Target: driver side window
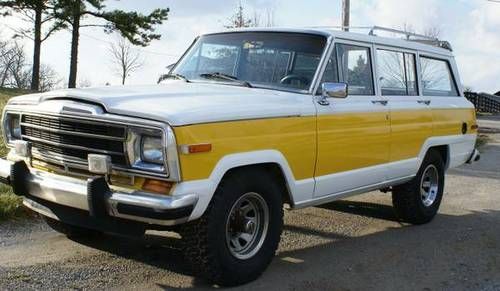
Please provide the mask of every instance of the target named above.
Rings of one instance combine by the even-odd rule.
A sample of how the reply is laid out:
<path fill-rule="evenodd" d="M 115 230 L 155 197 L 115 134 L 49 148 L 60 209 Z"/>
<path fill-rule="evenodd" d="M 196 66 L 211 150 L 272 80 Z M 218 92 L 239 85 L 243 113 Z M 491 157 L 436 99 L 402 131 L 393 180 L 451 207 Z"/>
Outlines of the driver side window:
<path fill-rule="evenodd" d="M 328 61 L 321 83 L 330 82 L 344 82 L 348 84 L 349 88 L 349 95 L 374 95 L 374 90 L 371 57 L 369 48 L 360 46 L 343 44 L 336 44 L 334 51 Z"/>

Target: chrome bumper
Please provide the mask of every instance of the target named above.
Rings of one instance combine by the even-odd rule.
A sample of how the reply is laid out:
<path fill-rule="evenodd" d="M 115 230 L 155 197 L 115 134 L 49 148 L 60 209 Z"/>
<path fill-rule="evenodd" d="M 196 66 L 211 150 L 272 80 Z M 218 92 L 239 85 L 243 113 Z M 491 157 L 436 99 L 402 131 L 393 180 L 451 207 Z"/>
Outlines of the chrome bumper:
<path fill-rule="evenodd" d="M 53 174 L 33 169 L 29 169 L 23 161 L 15 163 L 0 158 L 0 181 L 12 186 L 16 194 L 25 197 L 25 205 L 41 214 L 58 219 L 54 213 L 49 213 L 47 207 L 43 207 L 38 203 L 33 203 L 32 197 L 60 205 L 78 209 L 88 211 L 90 216 L 101 218 L 108 216 L 131 220 L 148 224 L 169 226 L 186 222 L 191 214 L 198 200 L 198 196 L 193 194 L 174 196 L 166 196 L 140 191 L 130 191 L 126 189 L 111 190 L 105 179 L 101 177 L 85 180 Z"/>

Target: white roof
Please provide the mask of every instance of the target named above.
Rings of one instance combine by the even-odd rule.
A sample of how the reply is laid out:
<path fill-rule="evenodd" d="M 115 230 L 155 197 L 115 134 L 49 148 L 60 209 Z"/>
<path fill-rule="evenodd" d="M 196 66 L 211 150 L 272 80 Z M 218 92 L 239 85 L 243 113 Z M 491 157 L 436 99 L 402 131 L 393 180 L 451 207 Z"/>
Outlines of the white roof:
<path fill-rule="evenodd" d="M 452 56 L 452 52 L 446 49 L 435 46 L 398 38 L 393 38 L 369 35 L 360 33 L 348 32 L 333 28 L 323 27 L 273 27 L 269 28 L 247 28 L 233 29 L 216 33 L 239 32 L 280 32 L 301 33 L 322 35 L 327 37 L 331 36 L 340 39 L 364 42 L 387 46 L 409 49 L 436 54 L 448 56 Z"/>

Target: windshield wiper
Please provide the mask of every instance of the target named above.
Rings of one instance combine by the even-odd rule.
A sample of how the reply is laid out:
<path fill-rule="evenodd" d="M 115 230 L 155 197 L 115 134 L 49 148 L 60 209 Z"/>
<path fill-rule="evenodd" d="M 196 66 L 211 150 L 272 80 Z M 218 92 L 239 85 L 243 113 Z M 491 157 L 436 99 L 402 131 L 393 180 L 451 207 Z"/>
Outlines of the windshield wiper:
<path fill-rule="evenodd" d="M 164 74 L 159 78 L 158 83 L 167 79 L 174 79 L 183 80 L 188 83 L 192 82 L 187 78 L 184 76 L 180 74 L 174 73 L 170 73 L 168 74 Z"/>
<path fill-rule="evenodd" d="M 253 88 L 253 86 L 250 82 L 242 80 L 239 80 L 237 77 L 230 75 L 218 72 L 214 72 L 210 73 L 204 73 L 199 75 L 200 77 L 208 79 L 220 79 L 234 82 L 238 83 L 243 86 L 251 88 Z"/>

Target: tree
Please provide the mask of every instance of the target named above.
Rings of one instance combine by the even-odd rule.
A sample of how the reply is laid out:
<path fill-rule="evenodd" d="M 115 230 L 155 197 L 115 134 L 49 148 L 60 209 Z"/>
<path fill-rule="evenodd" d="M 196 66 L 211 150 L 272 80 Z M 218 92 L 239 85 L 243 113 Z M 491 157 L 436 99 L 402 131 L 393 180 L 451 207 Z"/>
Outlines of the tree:
<path fill-rule="evenodd" d="M 58 74 L 57 73 L 53 68 L 48 65 L 44 64 L 42 64 L 40 68 L 40 74 L 39 91 L 44 92 L 50 91 L 56 89 L 59 85 L 61 83 L 61 79 L 60 79 Z"/>
<path fill-rule="evenodd" d="M 31 71 L 26 69 L 26 56 L 23 47 L 17 43 L 11 43 L 0 41 L 0 87 L 11 87 L 24 89 L 28 89 L 30 84 L 30 75 Z"/>
<path fill-rule="evenodd" d="M 234 15 L 229 18 L 229 23 L 223 27 L 230 29 L 235 28 L 242 28 L 255 26 L 254 20 L 251 19 L 246 16 L 244 12 L 244 8 L 240 0 L 237 10 L 237 11 Z M 257 16 L 253 17 L 257 19 Z"/>
<path fill-rule="evenodd" d="M 126 79 L 132 73 L 140 69 L 144 64 L 142 60 L 139 52 L 134 50 L 129 42 L 125 38 L 120 38 L 116 44 L 111 44 L 109 50 L 112 60 L 113 64 L 113 68 L 117 75 L 121 77 L 122 86 L 125 85 Z"/>
<path fill-rule="evenodd" d="M 258 27 L 271 27 L 275 26 L 275 20 L 274 9 L 267 8 L 262 12 L 260 12 L 254 11 L 254 17 L 251 26 Z M 263 14 L 264 16 L 261 15 Z"/>
<path fill-rule="evenodd" d="M 31 89 L 31 84 L 32 68 L 28 65 L 25 51 L 23 47 L 16 42 L 12 43 L 13 42 L 0 41 L 0 87 L 9 87 L 23 89 Z M 41 64 L 40 68 L 39 91 L 48 91 L 54 89 L 60 83 L 60 79 L 54 69 L 45 64 Z"/>
<path fill-rule="evenodd" d="M 9 43 L 4 41 L 0 41 L 0 87 L 5 87 L 7 82 L 9 81 L 11 68 L 13 66 L 14 60 L 14 53 L 13 49 L 9 44 Z"/>
<path fill-rule="evenodd" d="M 148 15 L 144 15 L 136 12 L 127 12 L 120 10 L 105 11 L 104 0 L 59 0 L 54 10 L 56 18 L 69 26 L 72 32 L 70 71 L 68 86 L 72 88 L 76 87 L 77 75 L 78 51 L 80 32 L 80 28 L 89 27 L 102 27 L 106 33 L 119 32 L 122 36 L 135 45 L 146 46 L 153 40 L 160 39 L 161 35 L 154 33 L 155 25 L 161 25 L 168 17 L 169 9 L 156 9 Z M 84 22 L 87 20 L 94 20 L 89 22 Z"/>
<path fill-rule="evenodd" d="M 12 59 L 11 65 L 9 69 L 10 77 L 10 86 L 16 88 L 22 89 L 26 89 L 30 87 L 30 72 L 27 68 L 26 63 L 26 55 L 23 47 L 19 44 L 15 43 L 12 48 L 12 54 L 11 61 Z"/>
<path fill-rule="evenodd" d="M 46 40 L 55 32 L 65 27 L 64 23 L 59 21 L 53 22 L 54 18 L 51 12 L 57 0 L 16 0 L 14 1 L 0 1 L 0 9 L 4 10 L 3 16 L 9 15 L 12 10 L 24 16 L 24 20 L 30 23 L 33 23 L 33 27 L 28 29 L 20 29 L 16 31 L 15 37 L 25 37 L 31 39 L 34 45 L 31 81 L 31 90 L 35 91 L 39 90 L 41 58 L 41 49 L 42 43 Z M 49 30 L 44 31 L 43 26 L 49 22 L 53 23 Z"/>

